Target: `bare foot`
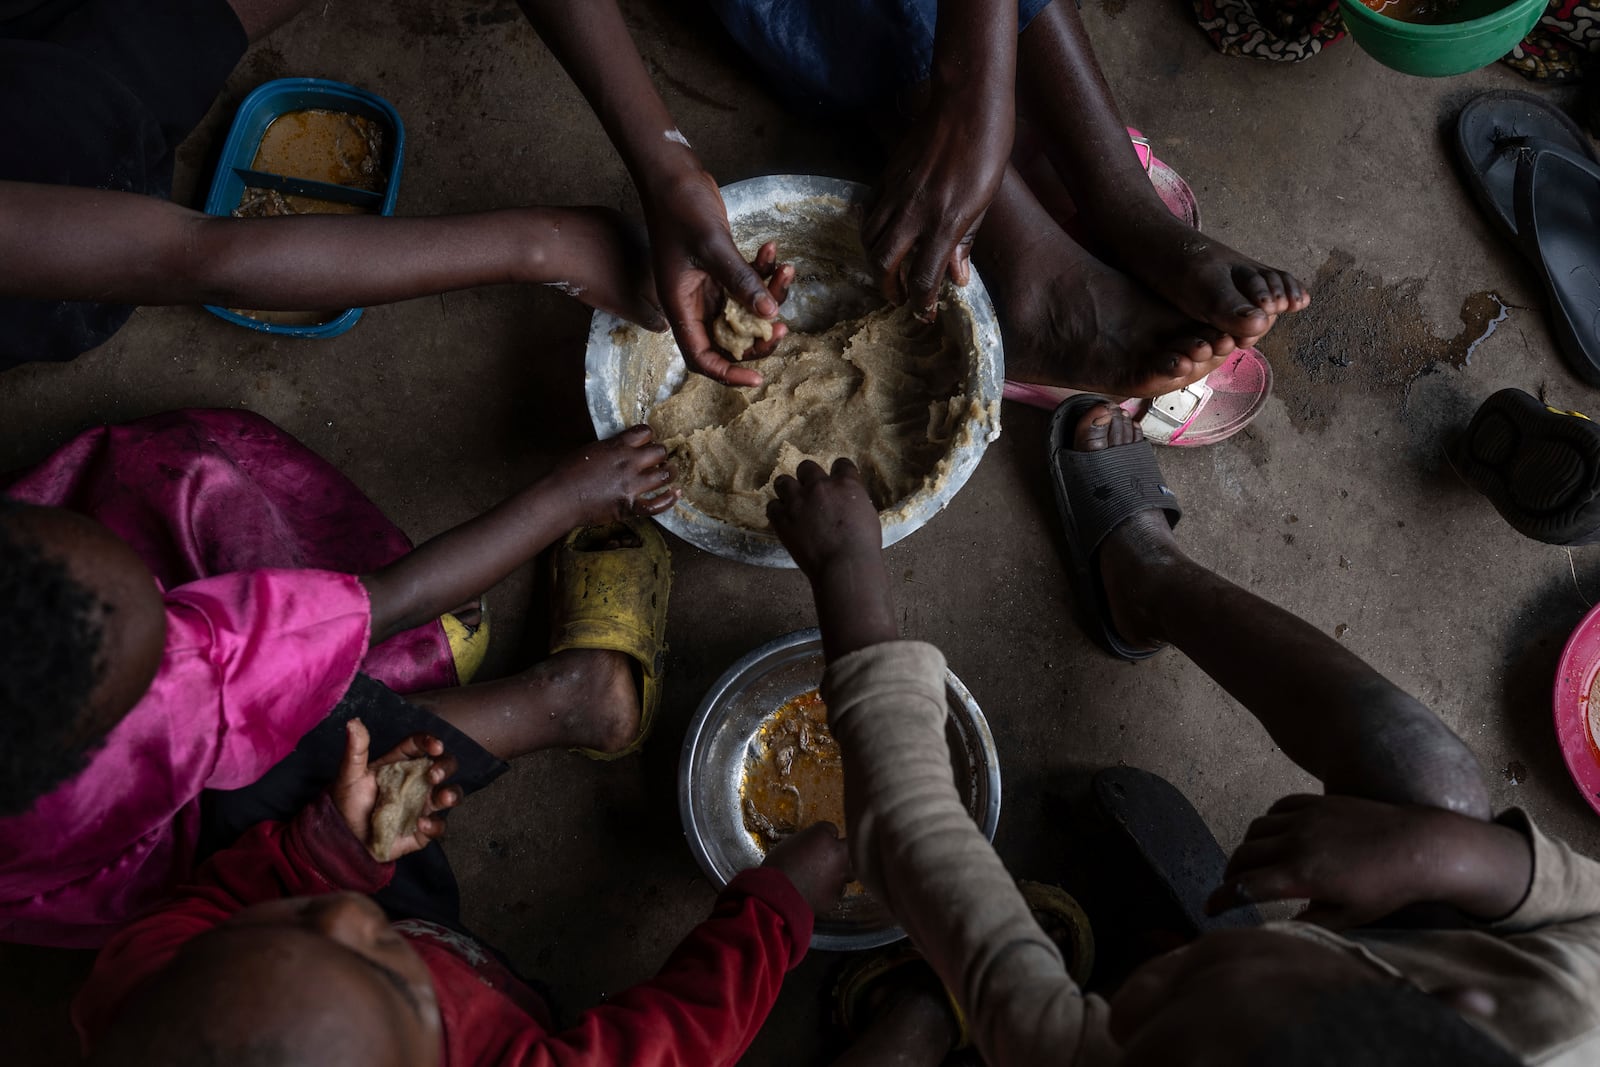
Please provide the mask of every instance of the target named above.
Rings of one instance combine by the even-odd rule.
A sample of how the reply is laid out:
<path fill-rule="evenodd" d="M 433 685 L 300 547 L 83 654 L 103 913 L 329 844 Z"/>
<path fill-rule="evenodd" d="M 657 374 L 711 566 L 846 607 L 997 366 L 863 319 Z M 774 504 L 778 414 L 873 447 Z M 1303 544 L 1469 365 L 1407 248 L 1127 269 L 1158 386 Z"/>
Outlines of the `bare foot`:
<path fill-rule="evenodd" d="M 1116 633 L 1136 648 L 1157 648 L 1164 642 L 1147 607 L 1156 595 L 1160 577 L 1188 560 L 1178 547 L 1165 514 L 1157 508 L 1136 513 L 1117 526 L 1099 546 L 1099 566 Z M 1076 428 L 1073 447 L 1078 451 L 1089 452 L 1130 445 L 1142 440 L 1143 432 L 1125 411 L 1113 405 L 1099 405 L 1089 410 Z"/>
<path fill-rule="evenodd" d="M 640 698 L 634 679 L 633 660 L 624 653 L 606 650 L 570 649 L 557 654 L 538 666 L 553 673 L 547 676 L 551 683 L 569 688 L 561 708 L 546 713 L 559 720 L 562 742 L 569 747 L 589 748 L 608 753 L 617 752 L 627 747 L 638 734 L 641 714 Z"/>
<path fill-rule="evenodd" d="M 998 303 L 1004 335 L 1008 376 L 1020 380 L 1106 392 L 1120 396 L 1156 396 L 1180 388 L 1214 369 L 1233 349 L 1232 340 L 1213 328 L 1189 318 L 1138 283 L 1094 258 L 1055 223 L 1013 168 L 1009 168 L 974 248 L 979 266 Z"/>
<path fill-rule="evenodd" d="M 1308 307 L 1311 297 L 1293 274 L 1269 267 L 1192 228 L 1169 209 L 1143 173 L 1134 168 L 1128 180 L 1088 209 L 1080 211 L 1048 147 L 1038 138 L 1014 152 L 1017 169 L 1036 198 L 1059 224 L 1083 235 L 1090 248 L 1103 259 L 1127 272 L 1186 314 L 1232 337 L 1239 347 L 1251 346 L 1273 326 L 1280 315 Z"/>
<path fill-rule="evenodd" d="M 1233 337 L 1241 348 L 1253 345 L 1272 327 L 1278 316 L 1306 308 L 1311 297 L 1294 274 L 1269 267 L 1192 228 L 1172 215 L 1153 191 L 1140 207 L 1121 211 L 1087 211 L 1083 220 L 1111 261 L 1145 283 L 1181 311 Z"/>
<path fill-rule="evenodd" d="M 1010 265 L 985 267 L 1001 311 L 1008 375 L 1014 379 L 1128 396 L 1152 397 L 1177 390 L 1215 369 L 1234 348 L 1230 339 L 1196 323 L 1124 275 L 1100 263 L 1058 230 Z"/>

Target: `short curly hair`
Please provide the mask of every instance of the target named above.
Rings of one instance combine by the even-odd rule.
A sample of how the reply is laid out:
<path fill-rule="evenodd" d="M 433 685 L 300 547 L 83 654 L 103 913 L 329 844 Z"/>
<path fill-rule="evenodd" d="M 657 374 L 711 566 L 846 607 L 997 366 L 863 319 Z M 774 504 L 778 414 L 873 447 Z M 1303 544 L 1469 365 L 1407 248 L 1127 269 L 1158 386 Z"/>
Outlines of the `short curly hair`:
<path fill-rule="evenodd" d="M 65 563 L 50 556 L 14 519 L 25 509 L 15 502 L 0 497 L 0 816 L 21 814 L 57 785 L 81 771 L 104 737 L 85 737 L 84 720 L 90 696 L 104 675 L 102 601 L 73 577 Z"/>

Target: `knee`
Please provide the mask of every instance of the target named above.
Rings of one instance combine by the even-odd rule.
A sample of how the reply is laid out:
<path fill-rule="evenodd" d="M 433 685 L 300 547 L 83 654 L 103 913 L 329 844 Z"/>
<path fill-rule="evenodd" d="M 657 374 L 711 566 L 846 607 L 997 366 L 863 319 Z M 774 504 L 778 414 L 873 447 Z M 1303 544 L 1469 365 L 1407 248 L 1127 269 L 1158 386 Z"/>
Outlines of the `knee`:
<path fill-rule="evenodd" d="M 1338 776 L 1356 788 L 1337 788 L 1341 792 L 1354 792 L 1391 803 L 1431 806 L 1481 819 L 1493 816 L 1487 785 L 1480 763 L 1467 745 L 1442 721 L 1418 701 L 1402 694 L 1368 704 L 1368 713 L 1359 717 L 1359 739 L 1348 764 Z M 1331 790 L 1337 787 L 1331 779 L 1327 784 Z"/>

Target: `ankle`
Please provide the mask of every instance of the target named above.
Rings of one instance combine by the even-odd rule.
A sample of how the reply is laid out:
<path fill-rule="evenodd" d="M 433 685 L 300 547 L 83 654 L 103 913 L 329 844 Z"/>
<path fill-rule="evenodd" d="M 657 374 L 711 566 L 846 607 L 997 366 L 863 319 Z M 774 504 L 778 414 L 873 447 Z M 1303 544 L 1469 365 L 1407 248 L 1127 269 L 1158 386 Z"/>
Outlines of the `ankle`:
<path fill-rule="evenodd" d="M 1141 523 L 1129 523 L 1109 536 L 1101 548 L 1101 564 L 1107 587 L 1115 598 L 1118 616 L 1142 639 L 1158 642 L 1169 641 L 1166 608 L 1188 581 L 1195 566 L 1171 538 L 1170 531 L 1164 534 Z"/>

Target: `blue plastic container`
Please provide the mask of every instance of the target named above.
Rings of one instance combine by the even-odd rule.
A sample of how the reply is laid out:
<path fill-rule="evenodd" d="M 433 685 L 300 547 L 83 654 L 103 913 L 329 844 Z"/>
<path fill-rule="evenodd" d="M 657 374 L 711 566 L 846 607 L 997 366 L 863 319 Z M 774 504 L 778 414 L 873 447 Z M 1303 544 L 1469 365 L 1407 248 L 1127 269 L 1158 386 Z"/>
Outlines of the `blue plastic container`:
<path fill-rule="evenodd" d="M 288 195 L 300 195 L 362 206 L 385 217 L 394 214 L 404 149 L 404 126 L 397 112 L 387 101 L 371 92 L 332 80 L 312 78 L 286 78 L 268 82 L 253 90 L 241 104 L 225 141 L 204 209 L 208 215 L 227 216 L 238 206 L 246 187 L 269 188 Z M 308 109 L 321 109 L 359 114 L 381 124 L 385 130 L 384 146 L 385 164 L 380 191 L 374 192 L 351 187 L 257 172 L 252 166 L 267 127 L 282 114 Z M 361 317 L 362 308 L 348 308 L 326 323 L 307 325 L 274 324 L 238 314 L 218 306 L 206 305 L 206 309 L 221 318 L 256 331 L 283 336 L 322 338 L 334 337 L 348 331 Z"/>

